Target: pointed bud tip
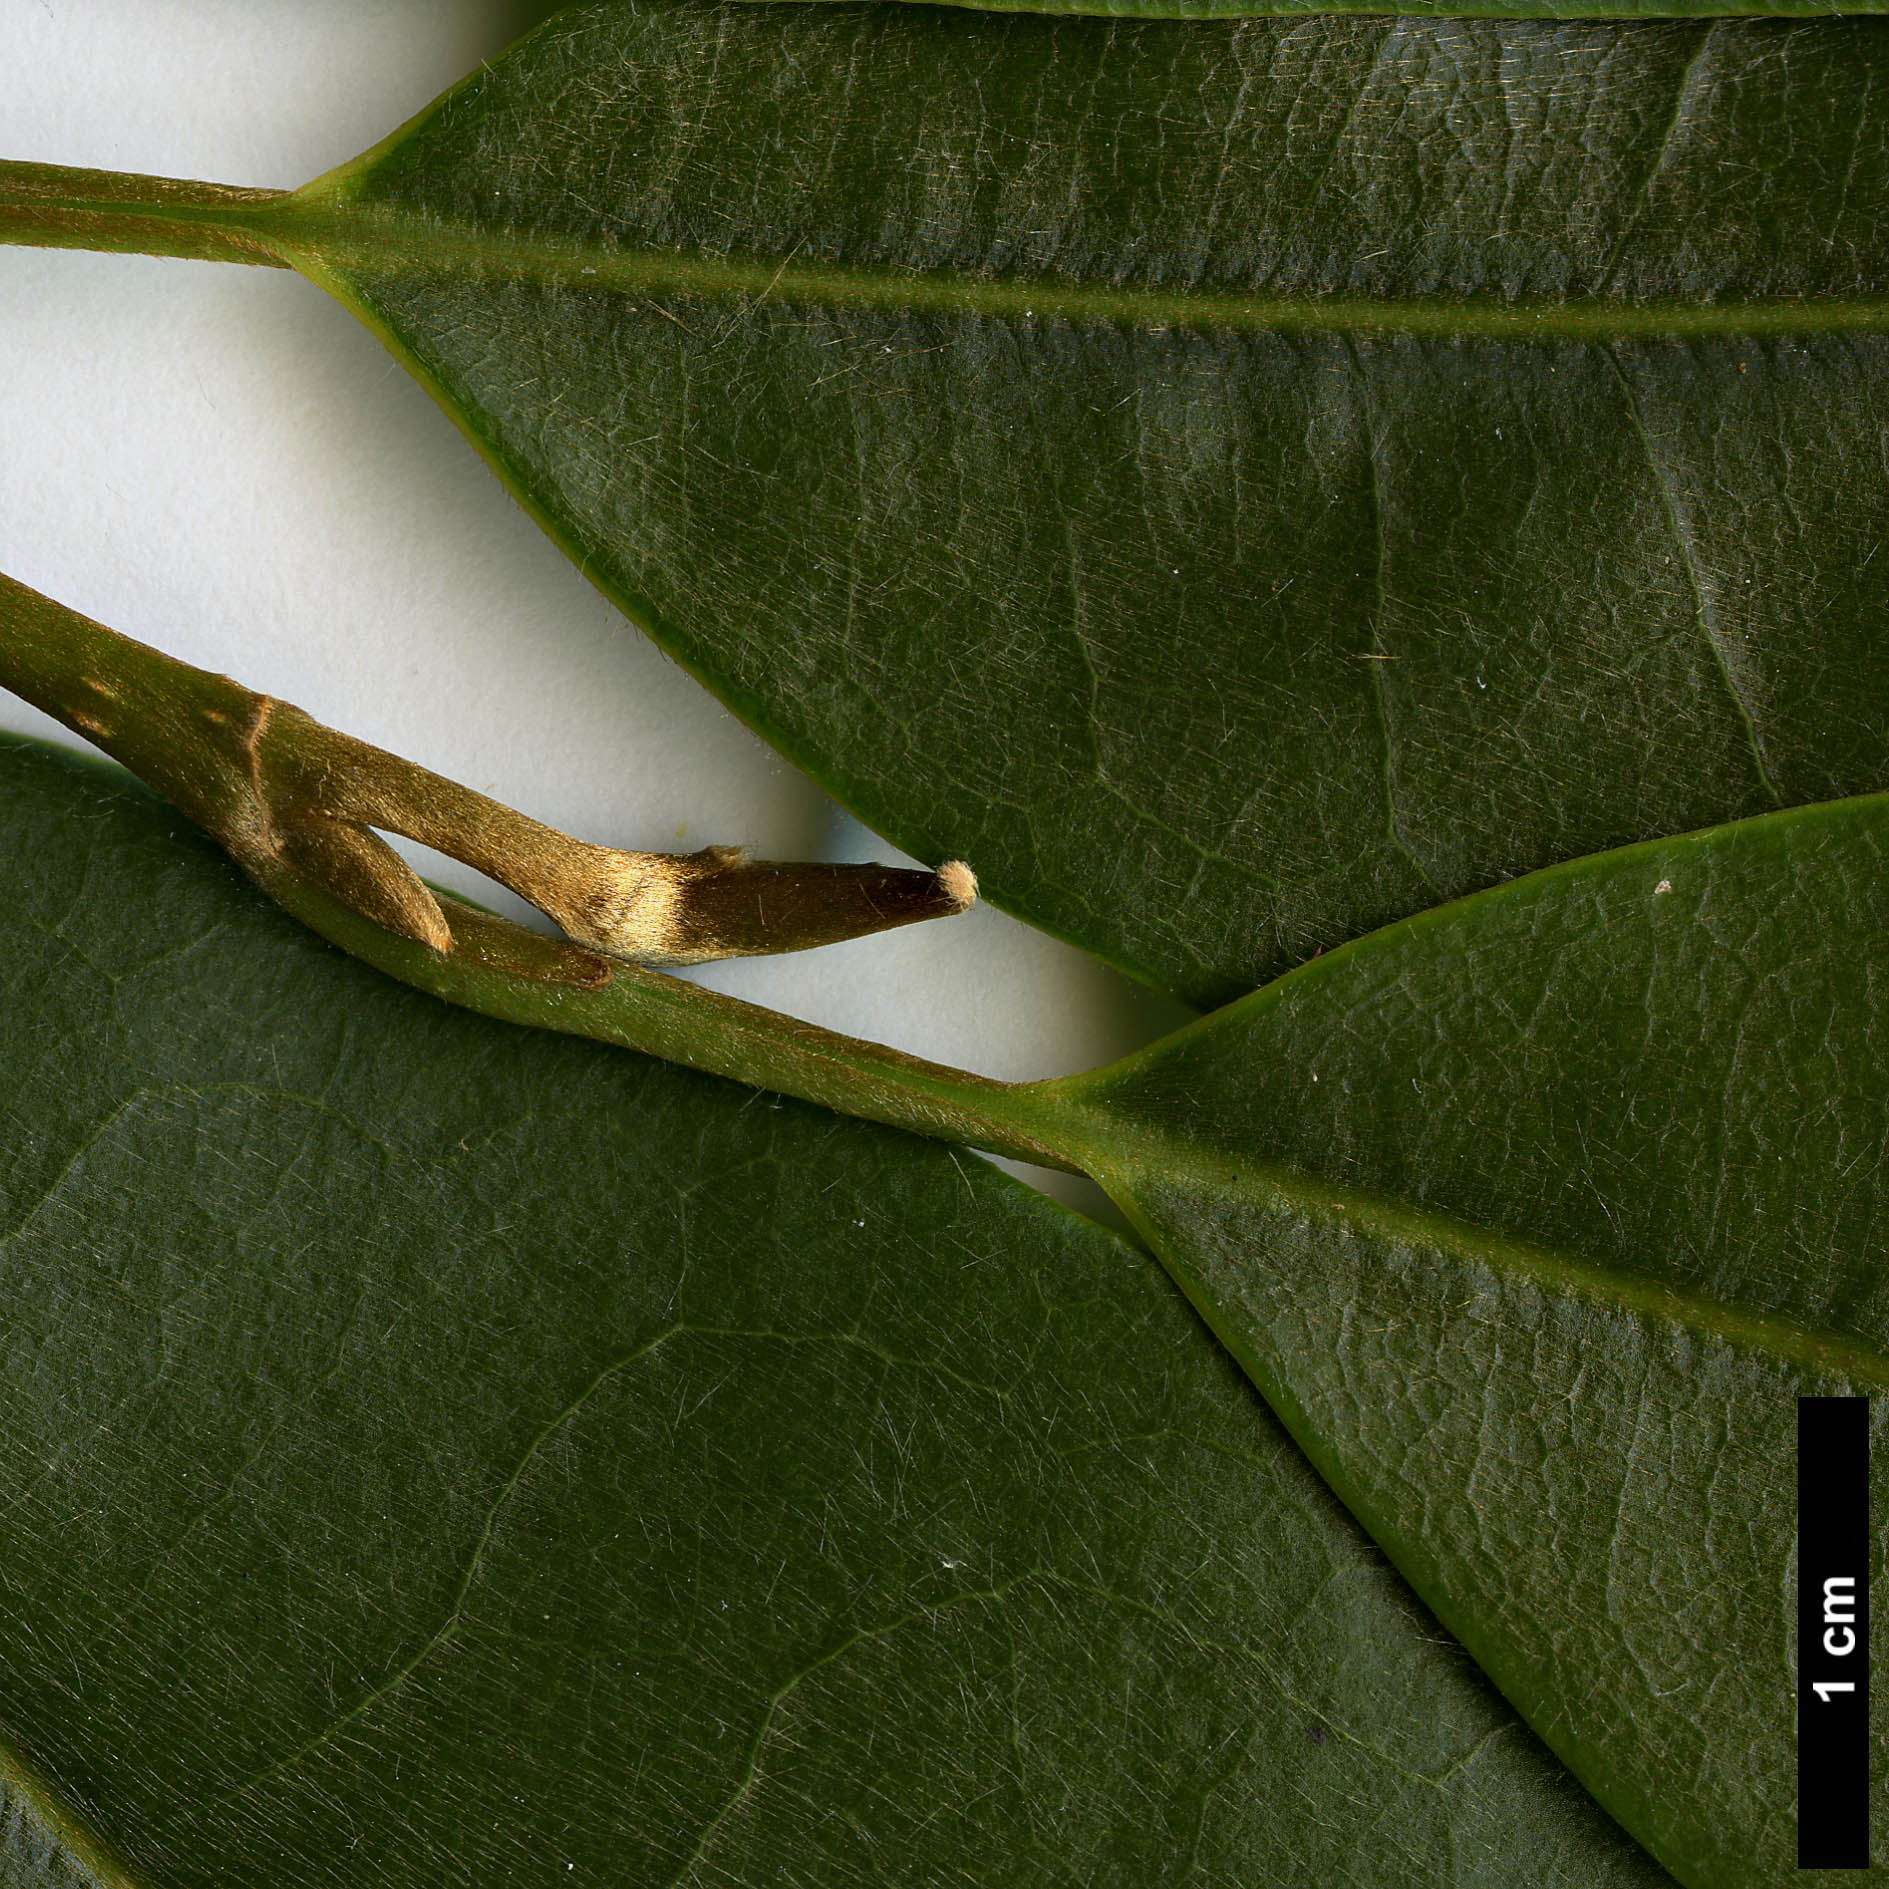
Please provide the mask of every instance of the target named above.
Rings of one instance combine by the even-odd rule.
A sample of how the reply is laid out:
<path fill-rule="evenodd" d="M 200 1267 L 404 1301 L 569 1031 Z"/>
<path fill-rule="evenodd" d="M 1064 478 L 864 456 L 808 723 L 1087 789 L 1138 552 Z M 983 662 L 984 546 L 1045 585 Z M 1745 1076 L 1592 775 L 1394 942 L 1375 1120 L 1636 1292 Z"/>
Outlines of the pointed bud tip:
<path fill-rule="evenodd" d="M 978 883 L 976 875 L 966 863 L 960 860 L 952 860 L 940 867 L 936 876 L 940 888 L 959 913 L 976 903 L 978 895 Z"/>

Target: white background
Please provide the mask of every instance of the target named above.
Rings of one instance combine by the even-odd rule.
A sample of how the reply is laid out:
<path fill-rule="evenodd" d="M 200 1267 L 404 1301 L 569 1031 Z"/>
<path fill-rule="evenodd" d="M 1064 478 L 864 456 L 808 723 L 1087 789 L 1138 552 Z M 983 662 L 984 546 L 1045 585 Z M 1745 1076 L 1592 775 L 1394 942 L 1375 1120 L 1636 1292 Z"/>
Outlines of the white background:
<path fill-rule="evenodd" d="M 0 569 L 121 631 L 277 696 L 591 840 L 652 850 L 737 842 L 772 857 L 897 858 L 737 722 L 585 583 L 512 501 L 436 407 L 353 318 L 290 272 L 173 260 L 0 247 Z M 510 0 L 0 0 L 0 156 L 265 186 L 294 187 L 368 147 L 549 10 Z M 992 1075 L 1017 1080 L 1087 1067 L 1146 1040 L 1183 1014 L 1069 949 L 983 905 L 967 916 L 807 954 L 714 967 L 701 980 L 816 1021 Z M 83 743 L 0 691 L 0 728 Z M 506 909 L 521 909 L 477 876 L 427 855 L 422 869 Z"/>

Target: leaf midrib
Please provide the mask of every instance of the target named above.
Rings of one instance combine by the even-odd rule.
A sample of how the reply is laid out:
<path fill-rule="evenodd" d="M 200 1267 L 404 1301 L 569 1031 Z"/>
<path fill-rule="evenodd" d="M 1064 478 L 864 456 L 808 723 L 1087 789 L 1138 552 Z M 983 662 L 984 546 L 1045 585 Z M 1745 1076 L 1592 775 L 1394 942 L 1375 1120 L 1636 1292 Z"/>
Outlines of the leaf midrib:
<path fill-rule="evenodd" d="M 1766 298 L 1735 302 L 1540 300 L 1485 297 L 1331 297 L 1124 286 L 1045 276 L 1032 277 L 801 260 L 796 257 L 609 246 L 606 242 L 442 222 L 376 204 L 337 205 L 299 194 L 242 219 L 292 261 L 351 275 L 407 267 L 647 297 L 667 292 L 705 300 L 777 299 L 783 303 L 1050 322 L 1261 332 L 1354 332 L 1360 329 L 1542 340 L 1871 332 L 1889 326 L 1889 297 L 1837 299 Z"/>
<path fill-rule="evenodd" d="M 1284 334 L 1380 332 L 1547 342 L 1875 333 L 1889 327 L 1889 297 L 1776 297 L 1704 301 L 1502 297 L 1494 295 L 1337 296 L 1122 285 L 1061 277 L 923 269 L 767 255 L 612 246 L 608 241 L 460 224 L 357 198 L 362 177 L 354 165 L 289 194 L 24 163 L 0 163 L 0 241 L 295 266 L 319 281 L 413 269 L 654 299 L 664 294 L 711 302 L 746 301 L 1059 324 Z"/>
<path fill-rule="evenodd" d="M 1453 1213 L 1330 1181 L 1287 1166 L 1220 1154 L 1179 1137 L 1127 1123 L 1103 1107 L 1076 1107 L 1058 1122 L 1073 1131 L 1062 1143 L 1075 1153 L 1075 1136 L 1081 1135 L 1085 1165 L 1184 1283 L 1192 1263 L 1161 1228 L 1150 1225 L 1138 1197 L 1156 1187 L 1180 1195 L 1190 1191 L 1289 1218 L 1324 1220 L 1398 1243 L 1424 1245 L 1466 1265 L 1656 1323 L 1675 1324 L 1702 1338 L 1783 1360 L 1817 1376 L 1835 1376 L 1889 1392 L 1889 1355 L 1849 1334 L 1799 1324 L 1692 1290 L 1648 1279 Z"/>

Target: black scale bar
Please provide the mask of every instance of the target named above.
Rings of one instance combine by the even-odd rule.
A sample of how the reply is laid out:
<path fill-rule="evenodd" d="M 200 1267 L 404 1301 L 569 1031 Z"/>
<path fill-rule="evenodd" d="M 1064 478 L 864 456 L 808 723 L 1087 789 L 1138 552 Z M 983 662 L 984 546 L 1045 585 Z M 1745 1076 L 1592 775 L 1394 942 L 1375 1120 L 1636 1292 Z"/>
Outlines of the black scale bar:
<path fill-rule="evenodd" d="M 1798 1864 L 1801 1869 L 1864 1869 L 1869 1867 L 1868 1708 L 1868 1399 L 1861 1397 L 1802 1397 L 1798 1403 Z"/>

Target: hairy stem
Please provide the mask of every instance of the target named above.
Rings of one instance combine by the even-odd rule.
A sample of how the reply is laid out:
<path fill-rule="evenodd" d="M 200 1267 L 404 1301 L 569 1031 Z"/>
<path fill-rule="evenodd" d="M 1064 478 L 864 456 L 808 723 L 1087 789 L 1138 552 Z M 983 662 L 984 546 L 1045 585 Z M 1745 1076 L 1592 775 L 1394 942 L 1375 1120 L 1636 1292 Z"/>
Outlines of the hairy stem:
<path fill-rule="evenodd" d="M 290 193 L 19 161 L 0 161 L 0 243 L 172 256 L 283 267 L 289 265 L 269 246 L 264 227 L 268 213 Z"/>

